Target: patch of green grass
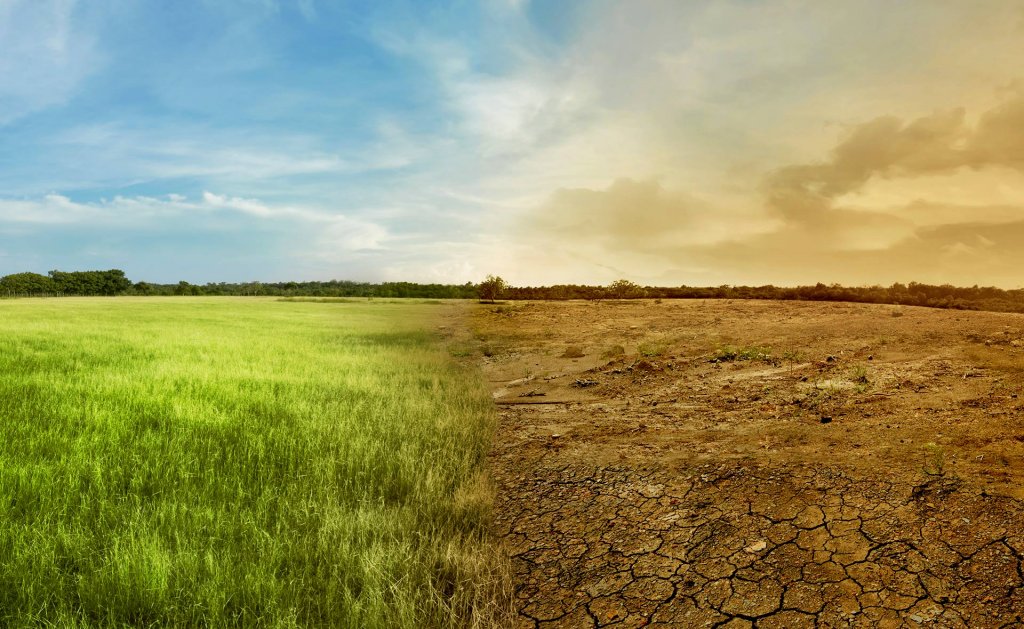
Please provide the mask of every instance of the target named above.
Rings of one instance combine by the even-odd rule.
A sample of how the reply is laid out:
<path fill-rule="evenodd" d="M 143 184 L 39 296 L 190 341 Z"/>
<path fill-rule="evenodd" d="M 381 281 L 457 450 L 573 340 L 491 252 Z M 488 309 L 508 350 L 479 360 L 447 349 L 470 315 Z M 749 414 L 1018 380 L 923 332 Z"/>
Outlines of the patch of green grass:
<path fill-rule="evenodd" d="M 801 406 L 809 410 L 817 412 L 827 412 L 838 402 L 840 402 L 843 396 L 843 390 L 833 385 L 827 385 L 823 386 L 819 383 L 815 383 L 814 387 L 808 391 L 804 397 L 800 402 Z"/>
<path fill-rule="evenodd" d="M 0 626 L 457 627 L 484 624 L 498 613 L 504 581 L 503 562 L 489 539 L 490 491 L 484 466 L 494 424 L 492 404 L 479 378 L 451 359 L 432 330 L 437 309 L 413 304 L 353 303 L 341 308 L 249 298 L 181 298 L 10 300 L 0 303 L 0 589 Z"/>
<path fill-rule="evenodd" d="M 802 352 L 798 350 L 788 350 L 782 353 L 781 360 L 784 362 L 795 363 L 804 362 L 806 359 L 806 355 Z"/>
<path fill-rule="evenodd" d="M 347 304 L 356 303 L 364 303 L 374 300 L 370 297 L 365 298 L 345 297 L 281 297 L 276 300 L 282 302 L 305 303 L 343 303 Z"/>
<path fill-rule="evenodd" d="M 737 348 L 728 346 L 717 349 L 708 362 L 716 363 L 742 361 L 761 361 L 776 366 L 782 363 L 782 359 L 771 354 L 771 347 L 753 346 Z"/>
<path fill-rule="evenodd" d="M 668 341 L 658 340 L 650 340 L 639 343 L 638 348 L 638 354 L 644 357 L 650 358 L 662 355 L 668 351 L 669 345 Z"/>
<path fill-rule="evenodd" d="M 871 384 L 866 367 L 862 365 L 858 365 L 851 370 L 850 379 L 855 384 L 855 390 L 859 393 L 865 392 L 869 389 Z"/>
<path fill-rule="evenodd" d="M 406 298 L 389 298 L 383 299 L 370 296 L 366 297 L 280 297 L 276 300 L 282 302 L 307 303 L 341 303 L 346 304 L 359 303 L 419 305 L 444 305 L 448 303 L 453 303 L 438 299 Z"/>
<path fill-rule="evenodd" d="M 447 349 L 451 356 L 457 358 L 462 358 L 474 355 L 476 346 L 474 343 L 467 341 L 456 341 L 448 344 Z"/>

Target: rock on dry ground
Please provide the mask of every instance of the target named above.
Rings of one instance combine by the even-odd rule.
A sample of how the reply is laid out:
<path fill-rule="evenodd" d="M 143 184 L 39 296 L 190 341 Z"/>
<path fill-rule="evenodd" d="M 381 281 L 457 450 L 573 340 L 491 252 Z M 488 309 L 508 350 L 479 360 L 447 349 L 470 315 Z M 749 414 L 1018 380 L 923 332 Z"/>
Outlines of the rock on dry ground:
<path fill-rule="evenodd" d="M 1024 359 L 1024 316 L 832 303 L 734 301 L 528 302 L 479 307 L 470 321 L 473 337 L 452 341 L 482 362 L 502 417 L 491 460 L 497 487 L 496 526 L 513 561 L 518 625 L 525 627 L 667 626 L 680 627 L 1005 627 L 1024 623 L 1024 424 L 1020 420 Z"/>

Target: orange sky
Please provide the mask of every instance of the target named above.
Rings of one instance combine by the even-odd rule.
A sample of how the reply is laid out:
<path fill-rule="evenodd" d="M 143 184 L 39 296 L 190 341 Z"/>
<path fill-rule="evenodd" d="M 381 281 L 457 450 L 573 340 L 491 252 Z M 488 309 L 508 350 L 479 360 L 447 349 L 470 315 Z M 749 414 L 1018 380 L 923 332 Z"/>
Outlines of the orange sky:
<path fill-rule="evenodd" d="M 800 283 L 888 284 L 897 281 L 1024 287 L 1024 2 L 903 2 L 823 2 L 717 3 L 681 9 L 678 3 L 624 3 L 596 13 L 579 39 L 565 85 L 581 93 L 594 117 L 588 126 L 527 160 L 530 171 L 503 175 L 520 181 L 531 175 L 553 187 L 507 212 L 514 245 L 493 255 L 493 265 L 516 283 L 607 281 L 620 276 L 647 284 Z"/>

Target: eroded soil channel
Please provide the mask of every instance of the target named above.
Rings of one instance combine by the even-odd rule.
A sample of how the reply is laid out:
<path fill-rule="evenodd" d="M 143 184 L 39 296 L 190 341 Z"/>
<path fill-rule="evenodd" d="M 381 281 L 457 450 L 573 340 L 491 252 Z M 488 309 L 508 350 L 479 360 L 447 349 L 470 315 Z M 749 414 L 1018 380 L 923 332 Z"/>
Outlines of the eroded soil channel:
<path fill-rule="evenodd" d="M 514 564 L 517 622 L 523 627 L 664 626 L 684 627 L 1019 626 L 1024 618 L 1024 425 L 1021 421 L 1024 356 L 1024 316 L 851 304 L 737 301 L 515 303 L 479 307 L 472 320 L 474 353 L 479 350 L 502 419 L 491 460 L 498 492 L 496 524 Z"/>

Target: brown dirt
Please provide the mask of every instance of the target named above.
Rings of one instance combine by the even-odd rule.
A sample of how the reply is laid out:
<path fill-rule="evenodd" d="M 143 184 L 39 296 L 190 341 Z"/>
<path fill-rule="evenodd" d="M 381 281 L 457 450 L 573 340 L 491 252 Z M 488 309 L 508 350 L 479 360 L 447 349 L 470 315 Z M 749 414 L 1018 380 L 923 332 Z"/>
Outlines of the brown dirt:
<path fill-rule="evenodd" d="M 605 302 L 517 303 L 479 307 L 471 319 L 474 338 L 464 343 L 480 359 L 502 417 L 491 460 L 497 487 L 496 525 L 513 561 L 519 625 L 540 627 L 642 626 L 803 627 L 888 626 L 996 627 L 1020 625 L 1024 616 L 1024 425 L 1020 418 L 1024 372 L 1024 316 L 855 304 L 740 301 Z"/>

